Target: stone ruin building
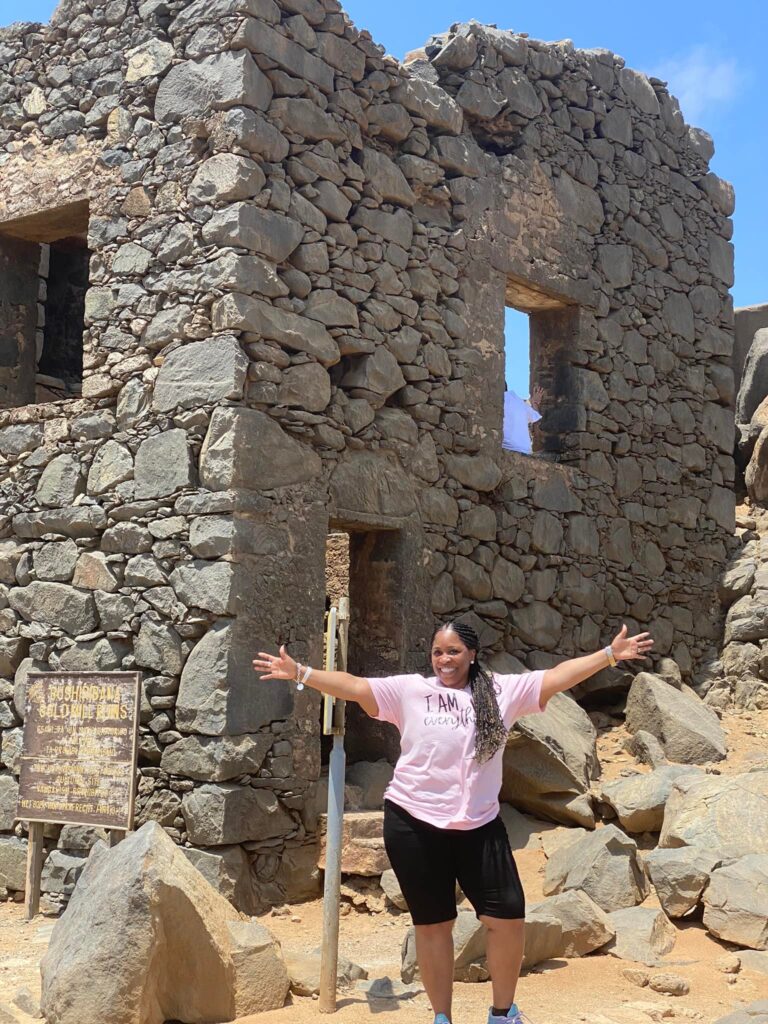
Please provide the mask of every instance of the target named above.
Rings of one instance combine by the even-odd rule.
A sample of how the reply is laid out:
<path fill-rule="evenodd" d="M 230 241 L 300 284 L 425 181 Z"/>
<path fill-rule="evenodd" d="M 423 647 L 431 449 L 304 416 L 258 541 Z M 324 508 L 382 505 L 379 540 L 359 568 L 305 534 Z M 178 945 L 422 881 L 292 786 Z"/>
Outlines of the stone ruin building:
<path fill-rule="evenodd" d="M 328 533 L 348 533 L 352 672 L 420 670 L 435 619 L 468 615 L 499 668 L 541 667 L 604 642 L 621 623 L 653 629 L 658 647 L 691 680 L 720 635 L 716 582 L 731 550 L 734 522 L 731 187 L 708 171 L 712 140 L 687 124 L 664 83 L 630 70 L 617 55 L 470 23 L 435 37 L 405 65 L 391 58 L 331 0 L 64 0 L 49 25 L 15 25 L 0 31 L 0 595 L 0 886 L 23 887 L 24 830 L 13 822 L 26 674 L 33 669 L 140 669 L 144 675 L 138 822 L 154 818 L 246 908 L 302 895 L 314 862 L 321 752 L 318 696 L 288 684 L 258 682 L 249 665 L 253 652 L 284 640 L 303 662 L 321 660 Z M 505 306 L 524 311 L 530 319 L 531 379 L 544 389 L 543 418 L 532 457 L 501 451 Z M 349 760 L 392 756 L 392 736 L 349 713 Z M 627 677 L 615 672 L 589 685 L 609 693 Z"/>

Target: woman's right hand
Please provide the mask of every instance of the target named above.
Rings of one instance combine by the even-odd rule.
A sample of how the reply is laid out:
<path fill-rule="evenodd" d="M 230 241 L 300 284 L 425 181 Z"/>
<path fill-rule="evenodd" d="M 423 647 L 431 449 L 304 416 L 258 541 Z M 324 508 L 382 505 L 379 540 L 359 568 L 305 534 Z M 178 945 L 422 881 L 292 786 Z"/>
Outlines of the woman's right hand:
<path fill-rule="evenodd" d="M 297 662 L 287 654 L 285 645 L 281 645 L 278 657 L 264 652 L 259 652 L 258 657 L 253 660 L 253 669 L 260 673 L 262 679 L 271 679 L 292 680 L 296 679 L 297 671 Z"/>

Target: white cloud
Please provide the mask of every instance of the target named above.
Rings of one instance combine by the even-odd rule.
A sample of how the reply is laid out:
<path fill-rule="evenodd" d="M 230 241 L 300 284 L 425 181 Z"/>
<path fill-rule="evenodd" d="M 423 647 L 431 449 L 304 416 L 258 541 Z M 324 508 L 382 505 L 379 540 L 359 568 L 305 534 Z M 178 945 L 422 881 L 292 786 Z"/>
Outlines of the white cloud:
<path fill-rule="evenodd" d="M 699 44 L 686 53 L 662 62 L 651 70 L 652 75 L 668 82 L 670 92 L 678 98 L 683 113 L 688 123 L 694 123 L 714 107 L 727 105 L 737 96 L 745 79 L 735 58 L 722 57 L 711 47 Z"/>

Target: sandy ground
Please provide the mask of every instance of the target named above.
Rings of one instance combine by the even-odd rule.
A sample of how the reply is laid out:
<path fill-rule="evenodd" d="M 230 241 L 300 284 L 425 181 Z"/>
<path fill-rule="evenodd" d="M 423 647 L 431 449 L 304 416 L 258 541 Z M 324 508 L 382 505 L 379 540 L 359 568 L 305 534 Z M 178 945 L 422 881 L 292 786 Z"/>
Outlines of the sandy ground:
<path fill-rule="evenodd" d="M 768 997 L 768 976 L 748 969 L 728 976 L 715 963 L 734 947 L 712 940 L 698 922 L 691 922 L 678 927 L 678 941 L 662 969 L 644 969 L 650 973 L 672 972 L 689 980 L 690 993 L 681 997 L 661 995 L 630 982 L 622 973 L 633 964 L 599 953 L 580 959 L 550 961 L 522 977 L 517 1000 L 534 1024 L 640 1024 L 652 1020 L 712 1022 L 737 1007 Z M 29 1023 L 31 1019 L 13 1001 L 22 987 L 39 999 L 39 961 L 46 947 L 54 922 L 44 917 L 25 923 L 22 906 L 0 903 L 0 1024 Z M 341 918 L 340 953 L 368 970 L 369 979 L 388 978 L 399 984 L 400 948 L 410 920 L 407 914 L 361 912 L 352 908 Z M 726 715 L 723 721 L 732 753 L 718 768 L 728 775 L 768 761 L 768 711 Z M 407 999 L 372 999 L 356 988 L 340 992 L 336 1017 L 340 1024 L 360 1024 L 379 1014 L 395 1014 L 397 1019 L 430 1024 L 432 1012 L 423 992 Z M 280 938 L 286 956 L 309 953 L 320 945 L 322 926 L 322 903 L 315 900 L 260 919 Z M 483 1024 L 491 998 L 489 982 L 456 984 L 453 1016 L 456 1024 L 473 1021 Z M 609 725 L 600 731 L 598 745 L 605 781 L 637 765 L 621 748 L 626 735 L 622 726 Z M 311 1024 L 320 1013 L 315 998 L 294 996 L 283 1009 L 242 1019 L 241 1024 Z M 531 848 L 515 852 L 529 902 L 540 900 L 545 854 L 535 841 Z"/>

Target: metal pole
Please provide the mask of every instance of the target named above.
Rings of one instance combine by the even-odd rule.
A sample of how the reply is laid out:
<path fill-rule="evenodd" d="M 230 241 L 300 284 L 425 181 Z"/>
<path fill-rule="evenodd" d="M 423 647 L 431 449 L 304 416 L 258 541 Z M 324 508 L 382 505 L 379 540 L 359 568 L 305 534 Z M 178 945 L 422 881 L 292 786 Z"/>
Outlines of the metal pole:
<path fill-rule="evenodd" d="M 345 778 L 344 721 L 344 701 L 335 701 L 333 708 L 332 722 L 326 716 L 324 731 L 333 733 L 334 737 L 330 758 L 326 836 L 323 921 L 323 933 L 320 974 L 319 1011 L 323 1014 L 336 1012 L 342 840 L 343 836 L 344 790 Z M 338 611 L 339 631 L 338 655 L 341 669 L 346 671 L 347 659 L 347 626 L 349 619 L 349 603 L 347 598 L 341 598 Z M 336 609 L 332 608 L 329 618 L 329 628 L 327 639 L 328 662 L 336 663 Z"/>

